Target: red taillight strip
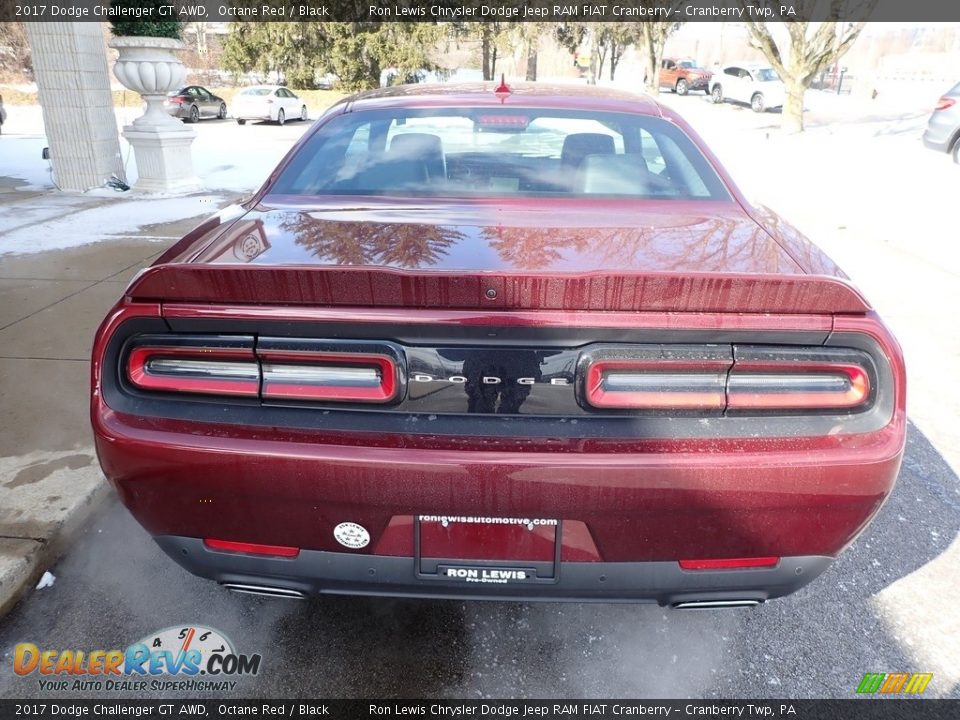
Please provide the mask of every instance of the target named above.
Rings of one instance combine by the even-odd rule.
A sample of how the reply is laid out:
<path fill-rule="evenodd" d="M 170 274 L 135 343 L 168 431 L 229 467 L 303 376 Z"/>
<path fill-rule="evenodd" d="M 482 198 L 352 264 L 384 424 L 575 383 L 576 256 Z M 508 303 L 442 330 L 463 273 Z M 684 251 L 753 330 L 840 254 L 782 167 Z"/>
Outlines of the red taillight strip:
<path fill-rule="evenodd" d="M 285 546 L 279 546 L 206 538 L 203 542 L 206 547 L 213 550 L 274 557 L 293 558 L 299 556 L 300 548 Z"/>
<path fill-rule="evenodd" d="M 733 358 L 727 360 L 718 346 L 692 349 L 688 346 L 665 346 L 658 352 L 649 348 L 607 348 L 585 355 L 583 396 L 587 404 L 599 409 L 737 411 L 850 411 L 864 408 L 873 397 L 872 361 L 865 352 L 848 348 L 829 348 L 735 345 Z"/>
<path fill-rule="evenodd" d="M 753 568 L 770 568 L 778 565 L 780 558 L 776 556 L 767 556 L 765 557 L 735 558 L 683 560 L 678 561 L 680 568 L 684 570 L 698 571 L 748 569 Z"/>
<path fill-rule="evenodd" d="M 722 410 L 725 405 L 725 381 L 730 362 L 725 360 L 684 361 L 615 359 L 594 361 L 588 368 L 585 387 L 587 403 L 598 408 L 613 408 L 659 410 L 663 409 Z"/>
<path fill-rule="evenodd" d="M 820 364 L 758 361 L 738 362 L 731 372 L 727 382 L 727 408 L 731 410 L 845 409 L 855 408 L 865 403 L 869 397 L 871 386 L 869 376 L 864 368 L 856 364 L 828 363 Z"/>
<path fill-rule="evenodd" d="M 260 373 L 252 348 L 231 348 L 188 346 L 137 346 L 130 351 L 127 362 L 127 374 L 131 383 L 140 389 L 160 391 L 256 397 L 259 393 Z"/>
<path fill-rule="evenodd" d="M 326 400 L 342 402 L 386 403 L 395 399 L 398 391 L 397 368 L 393 359 L 384 355 L 361 353 L 354 354 L 307 351 L 282 351 L 260 350 L 259 355 L 263 362 L 262 398 L 267 399 L 295 399 Z"/>
<path fill-rule="evenodd" d="M 948 97 L 944 96 L 939 99 L 935 108 L 935 111 L 940 111 L 948 109 L 952 107 L 956 103 L 955 99 Z"/>

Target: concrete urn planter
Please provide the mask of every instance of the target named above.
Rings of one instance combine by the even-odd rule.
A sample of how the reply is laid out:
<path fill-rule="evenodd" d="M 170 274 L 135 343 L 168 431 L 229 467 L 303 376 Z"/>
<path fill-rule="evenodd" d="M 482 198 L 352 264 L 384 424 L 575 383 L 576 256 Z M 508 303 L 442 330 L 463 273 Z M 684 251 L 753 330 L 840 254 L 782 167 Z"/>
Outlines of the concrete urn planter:
<path fill-rule="evenodd" d="M 139 178 L 134 186 L 136 190 L 147 192 L 184 192 L 199 188 L 198 180 L 193 176 L 190 146 L 197 134 L 165 111 L 164 104 L 167 94 L 185 84 L 186 70 L 181 60 L 174 53 L 185 46 L 177 39 L 156 37 L 120 36 L 112 39 L 108 44 L 120 53 L 113 70 L 115 77 L 125 87 L 141 95 L 146 105 L 145 113 L 123 129 L 122 135 L 133 146 Z"/>
<path fill-rule="evenodd" d="M 114 75 L 123 86 L 141 95 L 147 106 L 144 115 L 134 120 L 133 126 L 144 129 L 152 127 L 180 127 L 181 123 L 167 113 L 163 106 L 167 93 L 183 85 L 186 77 L 186 70 L 181 60 L 174 54 L 175 50 L 183 49 L 184 45 L 180 40 L 156 37 L 137 37 L 123 36 L 112 39 L 108 45 L 118 51 L 119 57 L 113 68 Z"/>

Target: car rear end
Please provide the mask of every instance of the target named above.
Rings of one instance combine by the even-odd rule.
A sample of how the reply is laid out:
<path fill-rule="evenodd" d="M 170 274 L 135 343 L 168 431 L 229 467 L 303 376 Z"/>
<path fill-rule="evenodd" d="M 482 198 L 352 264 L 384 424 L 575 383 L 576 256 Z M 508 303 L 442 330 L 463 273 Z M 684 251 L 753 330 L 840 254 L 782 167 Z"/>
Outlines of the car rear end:
<path fill-rule="evenodd" d="M 949 91 L 939 98 L 925 130 L 923 137 L 924 144 L 929 148 L 942 152 L 952 152 L 960 140 L 960 82 Z"/>
<path fill-rule="evenodd" d="M 304 140 L 256 199 L 201 226 L 135 280 L 99 330 L 94 350 L 92 417 L 101 465 L 127 507 L 171 557 L 192 572 L 239 591 L 291 597 L 320 592 L 493 599 L 648 601 L 680 607 L 746 606 L 791 593 L 820 574 L 876 514 L 895 483 L 905 439 L 904 372 L 898 345 L 863 298 L 796 233 L 740 203 L 734 187 L 696 200 L 611 197 L 587 156 L 580 159 L 583 193 L 567 197 L 319 196 L 300 194 L 298 156 L 321 165 L 341 140 Z M 502 141 L 533 117 L 583 130 L 580 107 L 560 116 L 549 107 L 442 111 L 472 119 L 476 131 Z M 485 171 L 506 188 L 506 161 L 482 168 L 476 152 L 453 153 L 446 135 L 446 192 L 468 163 L 471 184 Z M 693 131 L 652 115 L 642 120 L 664 147 Z M 378 136 L 377 122 L 399 112 L 388 95 L 366 137 Z M 431 110 L 415 107 L 389 130 L 407 129 Z M 400 173 L 391 157 L 360 182 Z M 363 104 L 335 122 L 362 127 Z M 646 162 L 681 162 L 637 149 Z M 568 145 L 604 144 L 582 136 Z"/>
<path fill-rule="evenodd" d="M 246 89 L 237 94 L 233 102 L 233 116 L 239 120 L 256 120 L 269 121 L 275 119 L 275 112 L 274 107 L 276 100 L 273 96 L 272 88 L 255 87 Z"/>
<path fill-rule="evenodd" d="M 164 108 L 171 116 L 182 119 L 186 119 L 190 118 L 190 112 L 193 100 L 181 90 L 169 92 L 164 103 Z"/>

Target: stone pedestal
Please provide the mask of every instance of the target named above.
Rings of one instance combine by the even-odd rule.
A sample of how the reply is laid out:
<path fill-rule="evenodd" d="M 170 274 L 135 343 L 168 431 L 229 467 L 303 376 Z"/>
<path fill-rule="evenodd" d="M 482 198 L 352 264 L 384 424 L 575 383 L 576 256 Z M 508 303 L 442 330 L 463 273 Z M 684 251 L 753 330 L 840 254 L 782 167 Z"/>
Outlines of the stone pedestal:
<path fill-rule="evenodd" d="M 140 130 L 133 124 L 124 127 L 122 135 L 130 144 L 134 152 L 139 176 L 134 186 L 136 191 L 155 193 L 180 193 L 200 189 L 200 184 L 192 171 L 191 145 L 196 135 L 192 129 L 184 127 L 158 130 Z"/>
<path fill-rule="evenodd" d="M 62 190 L 79 192 L 102 187 L 113 174 L 125 180 L 102 33 L 98 22 L 27 22 L 25 26 L 29 37 L 47 141 L 50 148 L 55 181 Z M 37 162 L 44 163 L 38 149 Z"/>

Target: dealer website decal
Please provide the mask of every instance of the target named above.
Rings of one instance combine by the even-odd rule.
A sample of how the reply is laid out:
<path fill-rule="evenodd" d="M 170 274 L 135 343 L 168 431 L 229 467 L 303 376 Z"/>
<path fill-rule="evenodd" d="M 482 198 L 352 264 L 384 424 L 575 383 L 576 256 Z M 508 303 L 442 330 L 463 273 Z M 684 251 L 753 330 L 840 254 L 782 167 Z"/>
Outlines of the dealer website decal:
<path fill-rule="evenodd" d="M 93 650 L 69 649 L 43 649 L 35 643 L 18 643 L 14 649 L 13 670 L 19 676 L 38 676 L 39 689 L 43 691 L 116 691 L 120 692 L 167 691 L 233 691 L 239 682 L 236 678 L 259 674 L 262 658 L 260 654 L 244 654 L 236 652 L 233 643 L 219 630 L 199 625 L 169 627 L 149 635 L 123 649 Z"/>

